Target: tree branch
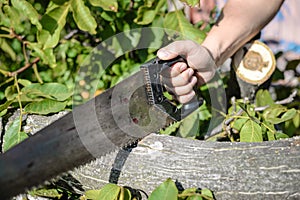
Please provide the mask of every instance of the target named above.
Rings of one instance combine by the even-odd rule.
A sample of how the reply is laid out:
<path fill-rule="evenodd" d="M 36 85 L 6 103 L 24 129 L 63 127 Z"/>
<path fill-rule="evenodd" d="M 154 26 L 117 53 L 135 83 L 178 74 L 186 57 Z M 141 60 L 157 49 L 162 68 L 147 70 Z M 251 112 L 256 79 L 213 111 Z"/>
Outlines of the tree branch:
<path fill-rule="evenodd" d="M 12 77 L 24 71 L 30 67 L 34 64 L 36 63 L 41 59 L 38 57 L 34 59 L 33 62 L 25 64 L 23 67 L 13 72 L 10 72 L 9 71 L 8 76 Z"/>

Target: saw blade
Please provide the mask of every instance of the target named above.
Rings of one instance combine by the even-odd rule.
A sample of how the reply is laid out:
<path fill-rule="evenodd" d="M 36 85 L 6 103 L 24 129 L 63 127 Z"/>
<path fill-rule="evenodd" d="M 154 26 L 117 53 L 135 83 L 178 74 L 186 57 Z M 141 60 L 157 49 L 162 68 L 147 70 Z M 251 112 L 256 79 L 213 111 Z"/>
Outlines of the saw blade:
<path fill-rule="evenodd" d="M 105 92 L 84 104 L 73 109 L 73 111 L 41 130 L 36 134 L 17 145 L 0 156 L 0 195 L 1 199 L 7 199 L 25 191 L 26 189 L 40 184 L 62 173 L 89 162 L 98 157 L 105 155 L 122 147 L 129 145 L 151 133 L 156 132 L 172 123 L 174 119 L 161 109 L 148 103 L 147 94 L 145 90 L 144 77 L 144 73 L 140 71 L 121 82 L 114 87 L 107 90 Z"/>

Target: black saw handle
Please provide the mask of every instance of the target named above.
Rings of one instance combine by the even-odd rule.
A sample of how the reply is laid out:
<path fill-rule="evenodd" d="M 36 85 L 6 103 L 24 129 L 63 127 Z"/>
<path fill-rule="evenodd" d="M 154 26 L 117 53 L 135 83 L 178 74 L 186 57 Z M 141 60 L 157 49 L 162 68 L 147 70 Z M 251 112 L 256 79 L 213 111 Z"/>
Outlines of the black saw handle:
<path fill-rule="evenodd" d="M 192 100 L 187 103 L 182 105 L 180 109 L 166 98 L 163 93 L 166 90 L 161 82 L 161 78 L 160 76 L 162 71 L 169 67 L 178 62 L 183 62 L 187 63 L 185 59 L 181 56 L 178 56 L 170 60 L 162 60 L 158 58 L 155 58 L 141 66 L 141 69 L 144 73 L 145 82 L 148 99 L 149 103 L 154 105 L 159 106 L 167 112 L 171 116 L 178 121 L 184 118 L 195 110 L 203 104 L 203 100 L 197 87 L 193 87 L 196 93 L 196 96 Z"/>

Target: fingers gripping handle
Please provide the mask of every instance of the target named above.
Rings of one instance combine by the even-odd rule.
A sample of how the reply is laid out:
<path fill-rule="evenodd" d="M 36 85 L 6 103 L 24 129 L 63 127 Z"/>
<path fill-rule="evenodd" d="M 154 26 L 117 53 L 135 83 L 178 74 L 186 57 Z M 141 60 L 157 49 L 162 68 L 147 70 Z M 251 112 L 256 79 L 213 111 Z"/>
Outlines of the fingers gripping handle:
<path fill-rule="evenodd" d="M 166 98 L 163 93 L 165 89 L 161 81 L 160 75 L 162 71 L 169 67 L 178 62 L 187 62 L 182 56 L 177 56 L 176 58 L 169 60 L 160 60 L 158 57 L 145 64 L 141 66 L 141 70 L 144 72 L 144 76 L 147 94 L 149 103 L 160 107 L 163 109 L 175 119 L 180 120 L 184 118 L 195 110 L 201 105 L 202 105 L 203 101 L 201 97 L 197 88 L 195 86 L 194 88 L 196 95 L 192 100 L 187 103 L 182 105 L 180 109 Z"/>

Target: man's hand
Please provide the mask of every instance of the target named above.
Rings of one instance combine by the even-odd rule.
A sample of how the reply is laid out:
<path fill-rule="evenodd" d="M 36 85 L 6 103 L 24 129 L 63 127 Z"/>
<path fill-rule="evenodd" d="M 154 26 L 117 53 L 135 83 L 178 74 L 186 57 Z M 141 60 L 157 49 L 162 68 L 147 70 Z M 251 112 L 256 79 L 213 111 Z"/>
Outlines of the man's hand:
<path fill-rule="evenodd" d="M 168 60 L 174 58 L 179 55 L 184 56 L 188 64 L 181 62 L 176 63 L 170 68 L 166 70 L 162 73 L 162 82 L 164 83 L 167 90 L 175 95 L 176 99 L 181 103 L 187 103 L 195 96 L 195 92 L 193 88 L 196 84 L 200 85 L 204 84 L 212 79 L 215 74 L 216 65 L 211 55 L 208 50 L 204 47 L 190 40 L 184 40 L 182 41 L 176 41 L 163 48 L 158 51 L 157 55 L 160 59 L 164 60 Z"/>

